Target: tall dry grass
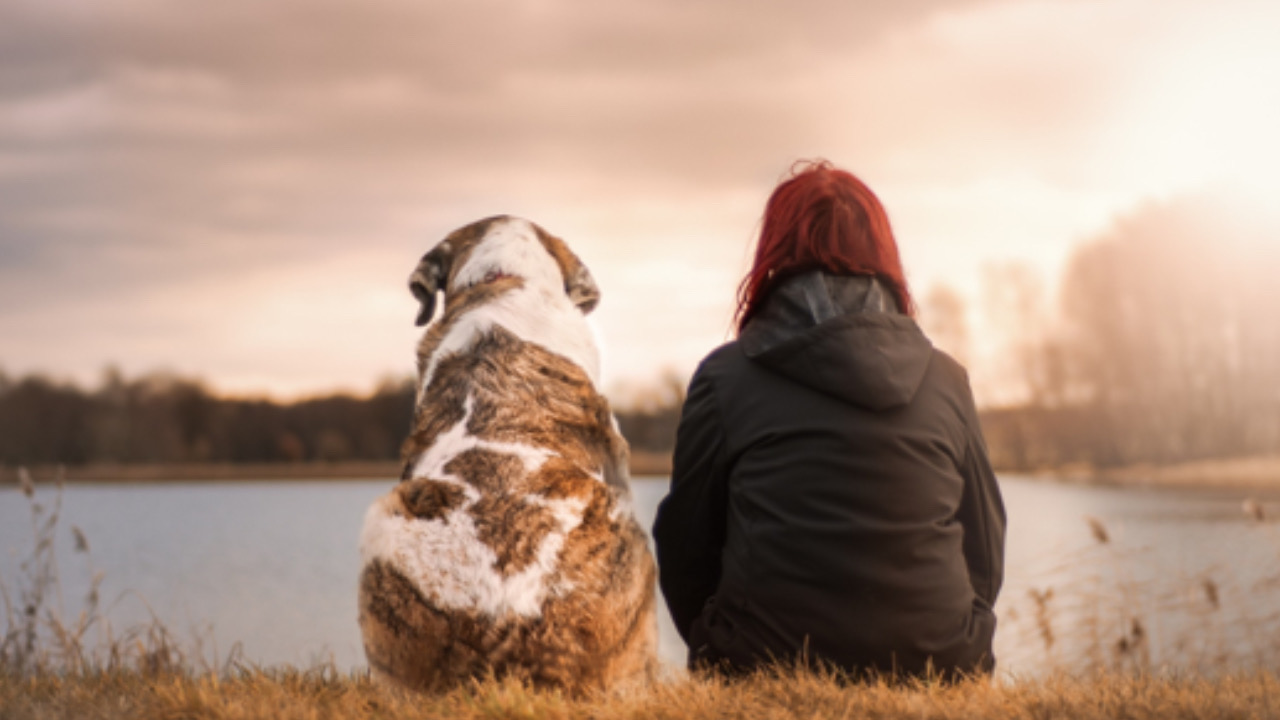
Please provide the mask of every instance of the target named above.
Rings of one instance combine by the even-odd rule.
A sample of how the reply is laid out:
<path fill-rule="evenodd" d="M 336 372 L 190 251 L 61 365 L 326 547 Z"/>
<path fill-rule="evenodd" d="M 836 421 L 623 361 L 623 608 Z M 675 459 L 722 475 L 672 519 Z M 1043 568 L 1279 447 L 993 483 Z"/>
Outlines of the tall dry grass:
<path fill-rule="evenodd" d="M 1209 676 L 1280 668 L 1280 539 L 1261 502 L 1246 498 L 1242 504 L 1243 521 L 1257 526 L 1249 539 L 1256 551 L 1247 559 L 1236 556 L 1190 573 L 1171 574 L 1154 562 L 1155 548 L 1124 543 L 1101 519 L 1085 517 L 1081 528 L 1092 540 L 1087 546 L 1064 551 L 1041 569 L 1040 581 L 1006 596 L 1001 609 L 998 656 L 1019 668 L 1036 667 L 1047 673 L 1156 673 L 1174 671 Z"/>
<path fill-rule="evenodd" d="M 32 546 L 29 554 L 21 563 L 12 586 L 0 576 L 0 598 L 5 624 L 0 640 L 0 676 L 6 679 L 132 671 L 142 673 L 216 671 L 228 669 L 240 661 L 238 645 L 225 659 L 206 651 L 204 638 L 196 633 L 184 644 L 151 612 L 151 622 L 118 630 L 111 624 L 99 594 L 104 576 L 93 563 L 89 538 L 76 526 L 69 527 L 74 553 L 89 577 L 88 589 L 75 610 L 68 611 L 62 588 L 57 549 L 64 487 L 62 472 L 56 474 L 52 499 L 47 504 L 36 497 L 35 486 L 25 467 L 18 470 L 19 487 L 30 508 Z"/>
<path fill-rule="evenodd" d="M 231 676 L 113 672 L 68 675 L 44 674 L 28 678 L 0 675 L 0 718 L 74 718 L 158 720 L 173 718 L 308 718 L 446 718 L 460 720 L 501 718 L 617 720 L 695 718 L 913 718 L 1046 718 L 1215 719 L 1280 717 L 1280 683 L 1274 674 L 1262 673 L 1207 679 L 1114 674 L 1079 677 L 1056 676 L 1023 683 L 970 682 L 951 686 L 920 683 L 897 687 L 882 683 L 847 686 L 828 676 L 786 670 L 764 673 L 735 682 L 703 678 L 687 678 L 630 693 L 574 699 L 552 692 L 536 691 L 514 681 L 480 681 L 437 696 L 412 695 L 383 688 L 364 678 L 287 669 L 235 673 Z"/>

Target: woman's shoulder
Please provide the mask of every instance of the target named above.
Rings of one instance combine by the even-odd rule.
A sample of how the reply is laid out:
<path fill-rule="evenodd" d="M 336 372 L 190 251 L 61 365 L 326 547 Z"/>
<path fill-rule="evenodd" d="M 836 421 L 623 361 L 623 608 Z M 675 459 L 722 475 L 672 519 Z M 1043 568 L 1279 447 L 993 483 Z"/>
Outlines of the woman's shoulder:
<path fill-rule="evenodd" d="M 957 360 L 946 352 L 934 346 L 931 362 L 931 370 L 938 372 L 949 380 L 968 387 L 968 373 L 966 368 Z"/>
<path fill-rule="evenodd" d="M 946 352 L 935 347 L 928 372 L 918 394 L 935 398 L 946 398 L 945 403 L 958 409 L 960 415 L 967 424 L 977 422 L 977 412 L 968 372 L 962 364 Z"/>
<path fill-rule="evenodd" d="M 739 341 L 735 339 L 726 342 L 709 352 L 701 362 L 699 367 L 723 365 L 723 364 L 732 362 L 738 358 L 743 356 Z"/>
<path fill-rule="evenodd" d="M 705 381 L 738 375 L 745 371 L 750 364 L 737 339 L 726 342 L 709 352 L 698 365 L 693 377 L 694 381 L 701 379 Z"/>
<path fill-rule="evenodd" d="M 698 365 L 689 381 L 688 394 L 713 395 L 724 393 L 730 394 L 744 382 L 752 382 L 749 378 L 753 372 L 752 364 L 746 357 L 736 339 L 723 344 L 709 352 Z"/>

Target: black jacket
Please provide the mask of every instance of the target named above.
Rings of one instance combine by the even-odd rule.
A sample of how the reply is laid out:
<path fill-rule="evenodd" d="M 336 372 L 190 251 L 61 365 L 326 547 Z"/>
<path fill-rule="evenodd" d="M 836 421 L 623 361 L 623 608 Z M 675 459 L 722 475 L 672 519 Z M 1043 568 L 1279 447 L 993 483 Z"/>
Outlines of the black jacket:
<path fill-rule="evenodd" d="M 815 272 L 792 277 L 775 290 L 738 338 L 707 356 L 692 379 L 678 430 L 670 492 L 660 506 L 654 529 L 662 588 L 676 626 L 690 645 L 690 665 L 720 661 L 742 670 L 769 659 L 819 659 L 854 672 L 869 670 L 921 674 L 930 666 L 941 673 L 987 671 L 992 668 L 993 605 L 1002 582 L 1005 515 L 999 489 L 989 464 L 965 370 L 948 356 L 934 349 L 912 319 L 897 312 L 890 296 L 872 278 L 830 276 Z"/>

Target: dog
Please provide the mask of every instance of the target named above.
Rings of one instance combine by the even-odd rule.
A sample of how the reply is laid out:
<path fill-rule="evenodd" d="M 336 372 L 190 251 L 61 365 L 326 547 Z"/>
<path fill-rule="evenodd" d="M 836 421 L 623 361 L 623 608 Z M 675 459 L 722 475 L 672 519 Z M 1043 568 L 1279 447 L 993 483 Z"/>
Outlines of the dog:
<path fill-rule="evenodd" d="M 421 304 L 417 326 L 433 320 L 438 290 L 445 293 L 443 316 L 428 328 L 417 348 L 419 386 L 412 429 L 402 449 L 402 482 L 368 508 L 360 541 L 359 622 L 372 675 L 396 685 L 430 691 L 444 690 L 473 678 L 510 676 L 576 694 L 646 681 L 656 669 L 655 569 L 646 535 L 633 515 L 629 485 L 628 447 L 600 390 L 598 349 L 586 318 L 601 296 L 589 271 L 563 241 L 527 220 L 497 215 L 454 231 L 423 257 L 410 278 L 410 290 Z"/>

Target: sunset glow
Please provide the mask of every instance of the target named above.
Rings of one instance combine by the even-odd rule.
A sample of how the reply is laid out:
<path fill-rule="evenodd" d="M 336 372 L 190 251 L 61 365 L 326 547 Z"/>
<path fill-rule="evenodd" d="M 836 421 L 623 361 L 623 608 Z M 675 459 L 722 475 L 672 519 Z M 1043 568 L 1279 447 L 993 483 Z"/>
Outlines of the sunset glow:
<path fill-rule="evenodd" d="M 163 368 L 203 378 L 219 391 L 294 396 L 337 389 L 368 391 L 380 377 L 412 372 L 415 307 L 404 282 L 420 255 L 453 228 L 494 213 L 525 215 L 566 240 L 591 268 L 604 293 L 594 321 L 604 342 L 606 387 L 643 386 L 667 370 L 686 375 L 707 351 L 727 338 L 734 299 L 764 199 L 796 158 L 823 156 L 866 179 L 888 207 L 917 296 L 942 282 L 960 292 L 975 328 L 972 369 L 980 393 L 999 394 L 991 357 L 1002 346 L 981 318 L 984 267 L 1021 262 L 1041 275 L 1048 304 L 1070 251 L 1146 203 L 1199 193 L 1229 193 L 1273 206 L 1280 163 L 1280 5 L 1253 0 L 979 1 L 740 3 L 732 7 L 667 1 L 624 5 L 561 2 L 435 4 L 231 3 L 179 7 L 153 0 L 113 3 L 0 1 L 6 23 L 0 30 L 0 368 L 12 376 L 38 371 L 92 385 L 110 363 L 132 374 Z"/>

